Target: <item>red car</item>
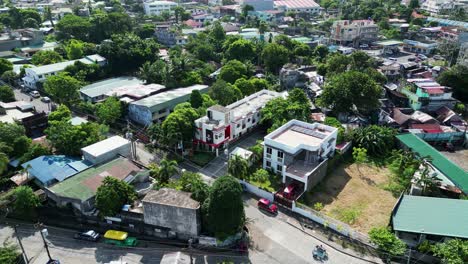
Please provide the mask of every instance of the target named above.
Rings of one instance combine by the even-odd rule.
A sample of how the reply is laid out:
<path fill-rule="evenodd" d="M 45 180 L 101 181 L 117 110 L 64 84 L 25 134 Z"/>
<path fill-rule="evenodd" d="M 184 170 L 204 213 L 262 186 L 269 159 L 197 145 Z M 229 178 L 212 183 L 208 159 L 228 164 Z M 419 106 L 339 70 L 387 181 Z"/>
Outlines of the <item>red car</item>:
<path fill-rule="evenodd" d="M 295 183 L 291 183 L 293 184 L 289 184 L 283 191 L 283 196 L 288 199 L 293 199 L 297 191 L 298 187 L 299 186 Z"/>
<path fill-rule="evenodd" d="M 258 205 L 257 203 L 259 209 L 264 210 L 268 212 L 273 214 L 277 214 L 278 213 L 278 209 L 276 205 L 268 199 L 262 198 L 258 201 Z"/>

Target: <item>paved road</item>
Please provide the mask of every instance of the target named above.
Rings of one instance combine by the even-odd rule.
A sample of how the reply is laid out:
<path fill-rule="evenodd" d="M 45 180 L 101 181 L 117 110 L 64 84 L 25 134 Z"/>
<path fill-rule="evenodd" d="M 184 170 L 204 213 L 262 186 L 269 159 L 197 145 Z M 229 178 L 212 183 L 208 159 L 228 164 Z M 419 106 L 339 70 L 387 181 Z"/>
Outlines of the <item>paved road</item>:
<path fill-rule="evenodd" d="M 50 112 L 50 104 L 42 102 L 40 99 L 41 98 L 33 98 L 33 101 L 30 101 L 31 97 L 29 94 L 21 92 L 19 89 L 14 89 L 14 91 L 15 97 L 17 101 L 21 101 L 22 100 L 30 103 L 35 107 L 37 112 L 43 112 L 43 111 L 47 113 Z"/>
<path fill-rule="evenodd" d="M 310 263 L 320 263 L 312 259 L 312 249 L 317 245 L 324 245 L 329 256 L 329 260 L 325 263 L 349 264 L 370 263 L 370 262 L 344 254 L 325 244 L 319 240 L 306 234 L 299 229 L 294 227 L 297 222 L 296 220 L 280 212 L 277 216 L 271 216 L 258 210 L 255 204 L 256 200 L 252 199 L 247 199 L 245 205 L 245 210 L 248 221 L 249 232 L 253 243 L 249 254 L 250 260 L 254 263 L 270 263 L 274 264 L 287 263 L 295 264 Z M 349 249 L 343 249 L 339 249 L 350 254 L 368 258 L 362 255 Z M 380 259 L 369 258 L 373 261 L 377 263 L 381 263 Z M 325 241 L 319 233 L 315 236 Z M 342 247 L 333 243 L 333 247 Z"/>
<path fill-rule="evenodd" d="M 49 236 L 47 238 L 51 255 L 53 259 L 58 259 L 65 264 L 80 264 L 85 263 L 89 264 L 96 263 L 107 263 L 111 261 L 122 261 L 122 263 L 159 263 L 165 253 L 183 250 L 185 249 L 148 242 L 140 242 L 139 248 L 120 248 L 100 243 L 96 243 L 76 240 L 72 238 L 74 231 L 48 227 Z M 42 264 L 47 262 L 48 258 L 46 251 L 43 247 L 43 243 L 39 232 L 32 227 L 26 226 L 20 226 L 18 232 L 31 264 Z M 249 259 L 245 256 L 231 255 L 227 253 L 212 253 L 208 254 L 197 252 L 192 253 L 197 263 L 218 263 L 222 261 L 232 261 L 235 263 L 248 263 Z M 17 245 L 17 240 L 13 235 L 14 231 L 10 226 L 0 225 L 0 243 L 6 240 Z"/>

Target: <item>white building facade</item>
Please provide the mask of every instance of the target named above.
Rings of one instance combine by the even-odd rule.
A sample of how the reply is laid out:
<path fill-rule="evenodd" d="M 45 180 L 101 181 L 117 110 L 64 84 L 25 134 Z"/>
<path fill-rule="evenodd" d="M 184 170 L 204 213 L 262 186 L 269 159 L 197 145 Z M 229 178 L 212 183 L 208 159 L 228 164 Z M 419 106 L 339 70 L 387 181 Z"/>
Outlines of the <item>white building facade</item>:
<path fill-rule="evenodd" d="M 362 42 L 365 43 L 369 43 L 377 40 L 378 31 L 378 27 L 373 20 L 352 20 L 354 21 L 346 20 L 340 20 L 334 22 L 331 28 L 331 32 L 330 39 L 335 42 L 342 44 L 351 43 L 355 43 L 356 45 Z"/>
<path fill-rule="evenodd" d="M 326 163 L 329 157 L 333 155 L 335 151 L 338 129 L 333 127 L 317 123 L 310 124 L 306 122 L 295 120 L 290 120 L 289 122 L 267 135 L 264 139 L 264 151 L 263 168 L 269 170 L 276 172 L 282 176 L 282 182 L 286 184 L 294 180 L 303 183 L 304 191 L 310 189 L 318 183 L 326 174 Z"/>
<path fill-rule="evenodd" d="M 164 12 L 174 13 L 172 9 L 178 5 L 177 3 L 169 1 L 153 1 L 151 2 L 146 2 L 143 4 L 145 13 L 147 15 L 160 15 Z"/>
<path fill-rule="evenodd" d="M 251 131 L 254 127 L 258 125 L 261 117 L 260 114 L 260 110 L 271 100 L 282 96 L 282 94 L 277 92 L 266 90 L 262 90 L 245 98 L 225 107 L 220 105 L 213 106 L 207 109 L 207 115 L 196 120 L 195 123 L 196 128 L 195 137 L 195 142 L 201 145 L 206 145 L 212 150 L 225 147 L 231 141 L 236 140 L 243 135 Z"/>

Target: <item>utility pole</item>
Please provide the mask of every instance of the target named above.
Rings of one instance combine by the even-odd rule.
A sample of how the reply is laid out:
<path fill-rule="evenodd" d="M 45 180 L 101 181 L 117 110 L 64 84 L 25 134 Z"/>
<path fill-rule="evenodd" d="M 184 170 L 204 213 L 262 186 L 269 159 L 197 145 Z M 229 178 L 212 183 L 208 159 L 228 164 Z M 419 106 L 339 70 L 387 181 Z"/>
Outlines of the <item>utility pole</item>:
<path fill-rule="evenodd" d="M 193 264 L 192 247 L 192 245 L 193 241 L 191 237 L 188 241 L 188 247 L 190 259 L 190 264 Z"/>
<path fill-rule="evenodd" d="M 22 255 L 24 260 L 26 264 L 29 264 L 29 261 L 23 246 L 21 241 L 18 235 L 17 228 L 18 225 L 14 225 L 14 229 L 15 235 L 17 239 L 19 244 L 22 251 Z"/>
<path fill-rule="evenodd" d="M 45 248 L 48 256 L 49 258 L 49 263 L 52 263 L 53 260 L 50 254 L 49 250 L 48 245 L 45 239 L 45 235 L 46 237 L 48 233 L 47 229 L 42 229 L 40 232 L 44 245 Z"/>

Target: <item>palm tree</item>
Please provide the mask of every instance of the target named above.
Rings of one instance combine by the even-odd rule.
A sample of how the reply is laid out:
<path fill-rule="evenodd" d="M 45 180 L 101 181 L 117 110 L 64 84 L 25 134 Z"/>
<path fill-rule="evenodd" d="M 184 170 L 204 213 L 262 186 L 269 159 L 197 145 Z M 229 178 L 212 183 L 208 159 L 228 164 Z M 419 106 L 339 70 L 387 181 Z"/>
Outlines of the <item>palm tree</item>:
<path fill-rule="evenodd" d="M 243 158 L 237 155 L 233 155 L 235 156 L 231 158 L 230 159 L 228 163 L 228 173 L 232 175 L 234 177 L 240 179 L 244 179 L 247 175 L 248 169 L 248 165 L 247 161 Z"/>
<path fill-rule="evenodd" d="M 169 180 L 174 174 L 178 173 L 178 171 L 177 162 L 174 160 L 170 160 L 164 159 L 160 161 L 159 168 L 158 167 L 157 177 L 161 185 L 169 182 Z"/>
<path fill-rule="evenodd" d="M 422 168 L 422 170 L 420 170 L 419 178 L 416 179 L 416 184 L 422 187 L 422 196 L 426 195 L 428 190 L 431 190 L 435 188 L 440 180 L 440 179 L 435 176 L 430 175 L 430 170 L 429 161 L 424 159 L 421 164 Z"/>

